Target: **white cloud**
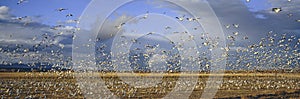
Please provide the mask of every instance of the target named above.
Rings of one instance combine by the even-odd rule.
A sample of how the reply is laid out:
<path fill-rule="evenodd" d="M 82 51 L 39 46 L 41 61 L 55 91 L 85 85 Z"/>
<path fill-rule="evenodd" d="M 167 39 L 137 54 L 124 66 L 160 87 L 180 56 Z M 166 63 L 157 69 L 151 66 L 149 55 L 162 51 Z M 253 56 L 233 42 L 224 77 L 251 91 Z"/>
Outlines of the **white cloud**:
<path fill-rule="evenodd" d="M 6 6 L 0 6 L 0 18 L 1 20 L 5 20 L 9 18 L 10 17 L 9 12 L 9 8 Z"/>
<path fill-rule="evenodd" d="M 35 17 L 22 17 L 22 20 L 14 18 L 14 16 L 9 14 L 9 8 L 5 6 L 0 6 L 0 48 L 7 50 L 0 51 L 0 57 L 0 63 L 4 61 L 15 63 L 20 60 L 24 63 L 41 62 L 45 62 L 54 64 L 58 63 L 70 56 L 72 46 L 72 38 L 73 32 L 77 29 L 72 26 L 63 26 L 56 30 L 51 29 L 51 26 L 45 25 L 34 20 L 31 19 Z M 26 48 L 31 49 L 26 53 L 18 52 L 16 45 L 23 46 L 19 49 L 24 49 Z M 40 46 L 36 49 L 40 52 L 39 53 L 33 52 L 33 46 L 38 45 Z M 60 52 L 55 52 L 55 51 L 63 45 L 65 47 Z M 16 50 L 16 54 L 14 51 L 12 50 Z M 50 50 L 55 50 L 53 52 Z"/>
<path fill-rule="evenodd" d="M 7 49 L 9 49 L 9 51 L 0 52 L 0 57 L 9 57 L 4 59 L 1 58 L 0 61 L 5 61 L 9 62 L 14 63 L 20 60 L 24 63 L 41 62 L 45 62 L 53 64 L 55 64 L 61 62 L 59 61 L 64 59 L 64 57 L 70 56 L 71 51 L 70 50 L 71 47 L 70 44 L 64 44 L 63 40 L 69 39 L 72 40 L 71 35 L 65 34 L 56 36 L 56 32 L 60 32 L 58 31 L 54 31 L 49 29 L 51 28 L 48 26 L 37 23 L 25 25 L 22 24 L 24 23 L 18 23 L 8 22 L 6 23 L 0 23 L 0 48 Z M 22 45 L 21 49 L 26 48 L 30 49 L 29 53 L 24 53 L 20 52 L 14 53 L 13 50 L 17 50 L 15 45 Z M 65 45 L 63 50 L 61 50 L 62 54 L 54 52 L 60 47 L 61 43 Z M 32 50 L 34 45 L 39 45 L 37 49 L 38 53 L 34 53 L 36 52 Z M 55 50 L 52 53 L 51 50 Z M 3 54 L 3 53 L 7 53 L 8 54 Z M 34 55 L 35 56 L 30 56 L 30 55 Z M 69 32 L 64 32 L 67 33 Z M 6 55 L 9 54 L 11 55 Z"/>
<path fill-rule="evenodd" d="M 122 28 L 122 24 L 124 23 L 126 24 L 129 20 L 133 18 L 134 17 L 126 15 L 122 15 L 117 18 L 115 19 L 109 19 L 105 21 L 102 29 L 98 34 L 98 37 L 100 37 L 100 39 L 104 40 L 112 37 L 116 35 L 117 32 L 118 34 L 118 31 Z"/>

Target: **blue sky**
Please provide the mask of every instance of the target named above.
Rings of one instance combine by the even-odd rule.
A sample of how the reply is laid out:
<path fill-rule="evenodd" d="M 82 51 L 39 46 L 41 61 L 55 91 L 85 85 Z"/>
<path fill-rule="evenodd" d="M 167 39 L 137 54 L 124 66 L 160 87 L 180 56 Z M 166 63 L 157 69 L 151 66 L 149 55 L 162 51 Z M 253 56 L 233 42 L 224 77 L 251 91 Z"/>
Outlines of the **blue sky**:
<path fill-rule="evenodd" d="M 42 23 L 49 25 L 56 25 L 57 21 L 61 21 L 69 19 L 75 19 L 80 17 L 80 16 L 91 0 L 79 0 L 75 2 L 72 0 L 34 0 L 26 1 L 23 3 L 19 5 L 17 4 L 18 0 L 1 0 L 0 5 L 2 6 L 6 6 L 10 8 L 10 12 L 12 15 L 21 17 L 24 16 L 31 16 L 38 17 L 38 18 L 41 22 Z M 147 12 L 145 11 L 154 12 L 162 12 L 160 13 L 166 12 L 170 9 L 168 8 L 154 8 L 150 5 L 145 2 L 136 2 L 128 4 L 126 9 L 121 9 L 121 10 L 117 12 L 121 14 L 124 13 L 129 13 L 132 15 L 138 15 L 142 13 L 140 12 Z M 248 6 L 250 11 L 256 12 L 259 11 L 264 10 L 271 7 L 267 0 L 250 0 L 252 1 L 248 3 L 244 0 L 240 0 L 242 1 Z M 65 8 L 69 10 L 67 10 L 62 12 L 58 12 L 54 10 L 59 8 Z M 71 18 L 66 18 L 65 15 L 70 13 L 71 13 L 75 16 Z M 138 10 L 135 8 L 139 8 Z"/>
<path fill-rule="evenodd" d="M 6 6 L 10 8 L 10 13 L 15 16 L 21 17 L 24 16 L 28 16 L 37 17 L 39 21 L 44 24 L 49 25 L 56 25 L 57 21 L 61 21 L 71 19 L 78 19 L 91 0 L 79 0 L 75 2 L 72 0 L 30 0 L 18 5 L 18 3 L 17 5 L 18 0 L 1 0 L 0 5 L 2 6 Z M 123 9 L 121 8 L 118 12 L 119 14 L 123 14 L 125 13 L 133 16 L 141 14 L 142 12 L 144 13 L 148 11 L 151 12 L 160 11 L 162 14 L 164 11 L 168 11 L 168 8 L 153 8 L 153 5 L 146 4 L 148 3 L 146 2 L 136 2 L 132 3 L 129 3 L 126 8 L 127 9 Z M 64 8 L 68 9 L 68 10 L 60 12 L 54 11 L 59 8 Z M 65 16 L 68 14 L 70 13 L 74 15 L 74 16 L 69 18 Z M 138 8 L 140 9 L 135 9 Z"/>
<path fill-rule="evenodd" d="M 11 14 L 17 17 L 28 16 L 36 17 L 41 23 L 48 25 L 56 25 L 58 21 L 62 21 L 70 19 L 78 19 L 84 10 L 86 6 L 88 6 L 90 0 L 79 0 L 75 2 L 71 0 L 34 0 L 26 1 L 23 3 L 19 5 L 17 4 L 18 0 L 1 0 L 0 5 L 2 6 L 6 6 L 10 8 L 10 14 Z M 154 12 L 162 12 L 160 13 L 166 12 L 170 9 L 168 8 L 153 8 L 153 5 L 148 4 L 145 2 L 143 2 L 139 1 L 141 2 L 136 2 L 128 4 L 126 8 L 127 9 L 122 9 L 118 11 L 119 15 L 124 13 L 129 14 L 134 16 L 137 15 L 141 14 L 141 12 L 147 12 L 145 11 Z M 271 4 L 266 0 L 252 0 L 249 3 L 244 0 L 240 0 L 248 7 L 250 11 L 255 12 L 261 11 L 266 9 L 271 8 Z M 54 10 L 60 8 L 64 8 L 68 9 L 68 10 L 60 12 Z M 75 16 L 70 18 L 65 16 L 70 13 L 74 15 Z M 135 9 L 138 8 L 140 9 Z"/>
<path fill-rule="evenodd" d="M 4 62 L 11 61 L 14 63 L 20 60 L 29 63 L 43 61 L 53 63 L 60 63 L 60 65 L 65 62 L 54 60 L 61 60 L 66 61 L 71 57 L 72 47 L 72 39 L 77 28 L 75 23 L 69 23 L 65 21 L 78 20 L 84 10 L 89 4 L 90 0 L 27 0 L 21 4 L 17 4 L 18 0 L 0 0 L 0 40 L 1 42 L 0 49 L 8 49 L 15 50 L 15 44 L 25 45 L 23 50 L 28 47 L 29 51 L 24 55 L 30 54 L 37 57 L 44 55 L 42 58 L 37 60 L 33 58 L 24 57 L 18 58 L 7 55 L 5 53 L 12 53 L 12 51 L 4 50 L 6 51 L 0 50 L 0 56 L 5 58 L 0 59 L 0 64 Z M 239 49 L 245 49 L 252 44 L 258 44 L 262 38 L 266 38 L 266 34 L 271 31 L 279 35 L 286 34 L 290 37 L 292 36 L 297 40 L 300 36 L 300 23 L 295 21 L 300 19 L 300 15 L 299 6 L 300 2 L 295 0 L 289 2 L 286 0 L 279 1 L 267 0 L 251 0 L 251 2 L 246 2 L 246 0 L 226 0 L 212 1 L 208 0 L 220 21 L 226 36 L 232 36 L 234 32 L 240 32 L 236 37 L 235 45 L 230 46 L 232 50 Z M 176 20 L 176 17 L 181 17 L 185 15 L 180 7 L 175 7 L 167 3 L 144 1 L 139 1 L 127 4 L 118 9 L 108 18 L 107 25 L 103 31 L 109 33 L 118 31 L 114 27 L 129 19 L 138 19 L 135 17 L 147 13 L 145 12 L 164 14 Z M 282 8 L 282 12 L 276 13 L 272 12 L 272 8 Z M 297 45 L 297 41 L 294 41 L 287 44 L 291 46 Z M 28 17 L 21 20 L 16 20 L 15 17 L 23 17 L 28 15 Z M 55 10 L 59 8 L 66 8 L 67 10 L 60 12 Z M 58 51 L 61 55 L 53 55 L 53 51 Z M 36 46 L 37 44 L 41 44 L 37 49 L 33 49 L 32 46 Z M 299 60 L 293 60 L 293 64 L 299 64 Z M 101 37 L 111 39 L 104 34 L 100 35 Z M 239 28 L 234 28 L 233 24 L 239 24 Z M 190 1 L 186 0 L 181 2 L 197 2 L 197 0 Z M 105 8 L 100 9 L 96 9 L 93 11 L 105 10 Z M 72 14 L 72 17 L 66 17 L 67 14 Z M 247 41 L 242 39 L 246 37 L 250 38 Z M 197 9 L 198 5 L 190 5 Z M 279 36 L 273 38 L 280 40 L 280 36 Z M 39 54 L 34 52 L 39 49 Z M 158 25 L 152 25 L 151 27 L 160 26 Z M 60 27 L 54 27 L 54 26 L 63 25 Z M 292 49 L 288 54 L 289 55 L 292 53 Z M 22 56 L 21 51 L 18 55 Z M 46 46 L 50 46 L 52 47 L 44 48 Z M 158 20 L 156 23 L 161 24 Z M 226 28 L 229 24 L 230 28 Z M 293 48 L 294 49 L 298 49 L 299 47 Z M 229 43 L 230 39 L 226 42 Z M 280 50 L 276 48 L 275 50 Z"/>
<path fill-rule="evenodd" d="M 49 25 L 56 25 L 57 21 L 63 21 L 69 19 L 77 19 L 81 14 L 90 1 L 91 0 L 79 0 L 75 2 L 72 0 L 28 0 L 21 4 L 17 5 L 18 0 L 1 0 L 0 5 L 2 6 L 6 6 L 10 8 L 10 13 L 13 15 L 20 17 L 25 16 L 29 16 L 38 17 L 38 20 L 42 22 L 41 23 Z M 64 8 L 68 9 L 68 10 L 61 12 L 54 11 L 59 8 Z M 65 16 L 70 13 L 74 15 L 74 16 L 70 18 L 66 18 Z"/>

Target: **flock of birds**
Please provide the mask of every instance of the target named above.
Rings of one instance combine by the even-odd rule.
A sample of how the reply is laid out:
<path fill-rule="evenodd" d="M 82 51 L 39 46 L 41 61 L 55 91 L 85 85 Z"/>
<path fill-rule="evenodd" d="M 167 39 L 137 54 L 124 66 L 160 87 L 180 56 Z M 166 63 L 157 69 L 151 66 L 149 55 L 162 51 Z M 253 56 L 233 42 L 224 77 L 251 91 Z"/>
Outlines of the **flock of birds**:
<path fill-rule="evenodd" d="M 274 69 L 289 69 L 293 72 L 298 69 L 300 70 L 299 65 L 300 55 L 299 50 L 300 42 L 300 38 L 295 35 L 291 35 L 287 33 L 274 33 L 273 31 L 267 32 L 265 37 L 260 39 L 259 43 L 252 42 L 252 44 L 246 45 L 242 48 L 238 48 L 232 49 L 233 46 L 241 40 L 246 41 L 250 41 L 248 36 L 241 37 L 241 33 L 237 32 L 230 33 L 227 38 L 228 46 L 223 49 L 230 53 L 225 54 L 230 58 L 228 64 L 225 65 L 233 69 L 241 69 L 258 70 L 263 68 Z M 69 31 L 61 31 L 61 28 L 67 27 L 60 24 L 49 28 L 58 32 L 55 36 L 50 33 L 44 33 L 41 37 L 37 36 L 32 37 L 32 41 L 41 41 L 38 43 L 33 45 L 32 47 L 26 48 L 20 44 L 14 45 L 7 45 L 7 48 L 0 48 L 0 54 L 3 54 L 18 60 L 21 57 L 30 57 L 33 59 L 52 62 L 53 65 L 58 67 L 60 66 L 69 68 L 72 62 L 71 57 L 64 56 L 63 49 L 66 47 L 62 44 L 54 43 L 56 38 L 60 36 L 65 32 L 71 32 Z M 77 96 L 82 94 L 78 87 L 74 83 L 73 85 L 66 81 L 50 81 L 46 79 L 38 79 L 31 81 L 27 79 L 9 80 L 1 79 L 0 89 L 1 97 L 4 97 L 12 95 L 30 95 L 29 99 L 38 94 L 46 98 L 49 91 L 53 94 L 59 95 L 60 94 L 67 94 L 67 97 Z M 240 79 L 235 79 L 233 80 L 226 80 L 222 85 L 221 89 L 228 90 L 233 89 L 231 90 L 247 89 L 251 90 L 270 89 L 299 89 L 299 81 L 295 79 L 270 80 Z M 189 21 L 189 22 L 201 20 L 201 18 L 182 16 L 174 17 L 179 21 Z M 98 47 L 96 51 L 102 52 L 103 56 L 107 58 L 111 57 L 110 53 L 104 51 L 108 45 L 103 45 Z M 213 40 L 205 38 L 208 38 L 204 33 L 201 39 L 205 40 L 202 44 L 202 46 L 213 46 Z M 209 57 L 204 57 L 199 60 L 204 68 L 209 68 Z M 223 25 L 227 29 L 235 28 L 239 29 L 241 24 L 233 24 Z M 30 53 L 39 53 L 46 50 L 49 56 L 31 56 Z M 152 45 L 148 44 L 144 46 L 147 49 L 159 48 L 159 45 Z M 112 65 L 110 61 L 103 61 L 97 64 L 107 66 Z M 13 64 L 11 60 L 2 60 L 0 63 L 6 65 Z M 270 10 L 275 13 L 279 13 L 283 11 L 281 7 Z M 204 82 L 199 81 L 197 88 L 203 89 Z M 20 21 L 29 18 L 28 16 L 14 18 Z M 120 29 L 127 23 L 121 23 L 114 28 Z M 59 8 L 54 11 L 61 12 L 69 10 L 64 8 Z M 28 0 L 19 0 L 16 4 L 20 5 Z M 78 23 L 78 20 L 66 20 L 69 22 Z M 163 50 L 162 53 L 172 53 L 172 51 Z M 166 31 L 173 28 L 169 26 L 165 26 Z M 65 17 L 73 17 L 73 14 L 69 13 Z M 149 54 L 140 54 L 144 57 L 149 57 Z M 23 64 L 23 60 L 19 60 L 18 63 Z M 140 41 L 132 40 L 133 43 L 137 43 Z M 71 30 L 74 35 L 77 30 Z M 149 32 L 148 35 L 152 35 L 156 33 Z M 169 42 L 172 46 L 175 42 Z M 173 57 L 179 58 L 178 54 Z M 140 50 L 143 48 L 138 48 L 134 50 Z M 112 87 L 119 87 L 116 85 L 112 85 Z M 300 19 L 295 21 L 300 23 Z M 208 53 L 203 53 L 200 55 L 205 55 Z M 173 32 L 177 34 L 182 32 Z M 252 0 L 247 0 L 245 1 L 249 2 Z M 144 19 L 148 19 L 145 15 Z M 191 40 L 195 37 L 191 36 Z M 47 57 L 55 57 L 55 59 Z M 288 15 L 292 17 L 292 14 Z M 11 38 L 14 35 L 10 35 Z M 30 62 L 28 65 L 31 66 Z"/>
<path fill-rule="evenodd" d="M 67 74 L 60 72 L 56 72 L 56 74 L 60 77 L 58 77 L 54 79 L 45 78 L 31 79 L 26 78 L 14 79 L 1 79 L 0 82 L 0 94 L 1 92 L 0 98 L 4 99 L 7 98 L 24 98 L 28 99 L 37 98 L 45 98 L 43 99 L 52 98 L 78 98 L 82 97 L 82 92 L 78 86 L 74 83 L 74 79 L 66 78 L 72 76 L 66 76 L 71 74 Z M 32 77 L 37 77 L 36 74 L 32 73 L 27 73 L 23 76 Z M 50 75 L 54 73 L 44 73 L 42 74 L 38 74 L 41 75 Z"/>
<path fill-rule="evenodd" d="M 17 64 L 26 64 L 29 66 L 33 66 L 37 63 L 48 63 L 48 65 L 52 64 L 54 66 L 64 66 L 64 68 L 70 68 L 66 65 L 71 65 L 71 57 L 67 57 L 63 55 L 63 50 L 65 47 L 65 45 L 61 43 L 57 43 L 57 40 L 67 32 L 72 34 L 73 35 L 74 35 L 75 31 L 79 30 L 80 29 L 72 26 L 68 26 L 65 24 L 76 24 L 80 22 L 76 19 L 69 19 L 74 16 L 71 12 L 65 15 L 65 17 L 70 20 L 67 20 L 62 23 L 57 23 L 59 24 L 48 28 L 53 31 L 45 31 L 43 34 L 32 37 L 32 42 L 37 42 L 29 48 L 27 45 L 19 44 L 14 45 L 8 44 L 4 44 L 0 49 L 0 53 L 4 55 L 9 58 L 1 60 L 0 64 L 5 65 L 12 65 L 14 64 L 16 60 L 18 60 Z M 25 26 L 34 22 L 31 16 L 23 16 L 21 17 L 16 17 L 11 19 L 14 20 L 19 23 L 24 23 L 24 27 Z M 63 8 L 58 8 L 53 11 L 62 12 L 66 11 L 69 9 Z M 24 3 L 28 2 L 28 0 L 19 0 L 16 5 L 20 5 Z M 23 62 L 24 58 L 26 58 L 25 60 L 37 61 L 32 63 L 28 62 Z M 9 38 L 13 38 L 14 35 L 9 35 Z M 35 54 L 45 54 L 43 55 L 37 55 Z M 73 40 L 76 37 L 72 36 Z"/>
<path fill-rule="evenodd" d="M 241 67 L 245 66 L 252 69 L 259 65 L 265 64 L 269 66 L 274 65 L 274 63 L 279 63 L 275 67 L 279 64 L 283 67 L 297 67 L 299 64 L 299 49 L 298 51 L 300 40 L 297 36 L 293 35 L 283 34 L 280 35 L 271 31 L 267 35 L 265 38 L 261 38 L 261 41 L 257 44 L 245 45 L 245 48 L 235 49 L 230 49 L 240 40 L 250 41 L 248 36 L 241 37 L 238 31 L 228 35 L 227 39 L 229 43 L 228 42 L 227 48 L 224 48 L 224 50 L 232 52 L 234 50 L 242 55 L 232 55 L 228 54 L 228 57 L 235 59 L 236 62 L 229 62 L 228 67 Z M 56 39 L 66 32 L 72 32 L 73 36 L 72 37 L 74 40 L 76 30 L 63 31 L 61 30 L 67 26 L 59 24 L 50 28 L 51 29 L 58 33 L 54 35 L 50 33 L 44 33 L 41 37 L 35 36 L 31 39 L 34 41 L 41 41 L 30 48 L 22 48 L 23 45 L 19 44 L 16 45 L 14 50 L 11 50 L 11 48 L 14 48 L 13 45 L 7 45 L 8 48 L 1 48 L 0 53 L 4 54 L 10 57 L 21 56 L 31 57 L 27 53 L 39 53 L 43 51 L 48 51 L 47 53 L 52 57 L 60 57 L 56 62 L 60 62 L 54 66 L 58 66 L 64 64 L 71 64 L 72 62 L 70 57 L 67 58 L 67 60 L 63 54 L 63 50 L 65 47 L 65 45 L 60 43 L 55 43 Z M 174 18 L 180 21 L 189 21 L 187 22 L 202 20 L 198 17 L 189 17 L 182 15 Z M 200 37 L 206 42 L 202 42 L 203 46 L 212 46 L 213 40 L 207 38 L 205 34 Z M 229 25 L 224 25 L 226 29 L 231 29 L 232 27 L 238 29 L 240 26 L 240 24 L 227 24 Z M 274 8 L 271 10 L 275 13 L 280 13 L 282 10 L 282 8 Z M 64 8 L 58 8 L 54 11 L 61 12 L 66 11 L 70 9 Z M 24 20 L 30 17 L 28 16 L 19 17 L 15 18 L 15 20 Z M 121 23 L 115 26 L 115 28 L 119 29 L 127 23 Z M 12 64 L 12 62 L 2 60 L 0 64 Z M 76 23 L 80 22 L 77 20 L 67 20 L 67 22 Z M 21 0 L 16 4 L 21 4 L 28 1 L 26 0 Z M 168 30 L 172 29 L 172 27 L 166 25 L 165 29 Z M 101 53 L 106 55 L 106 57 L 109 58 L 110 53 Z M 74 14 L 67 14 L 66 17 L 72 17 Z M 195 39 L 193 35 L 188 38 L 191 40 Z M 133 44 L 139 41 L 137 40 L 132 40 Z M 156 33 L 149 32 L 147 35 L 151 35 Z M 255 62 L 246 62 L 246 60 L 257 61 Z M 49 59 L 47 61 L 53 61 L 56 59 Z M 174 45 L 174 42 L 168 42 L 172 45 Z M 24 63 L 21 59 L 18 63 Z M 283 65 L 284 63 L 279 62 L 286 62 L 287 60 L 287 64 Z M 142 18 L 147 19 L 147 15 Z M 176 34 L 182 32 L 173 32 Z M 13 35 L 9 35 L 10 39 Z M 32 59 L 39 59 L 33 57 Z M 105 49 L 103 48 L 96 48 L 99 49 Z M 248 3 L 251 0 L 247 0 Z M 204 66 L 208 66 L 205 63 Z M 206 52 L 202 55 L 207 54 Z M 181 33 L 186 33 L 185 31 Z M 296 20 L 299 22 L 300 20 Z M 39 58 L 44 59 L 46 58 Z M 66 61 L 69 63 L 64 62 Z"/>
<path fill-rule="evenodd" d="M 184 14 L 183 16 L 179 17 L 174 17 L 180 21 L 185 21 L 183 20 L 192 21 L 197 21 L 201 18 L 193 18 L 187 17 L 186 19 Z"/>

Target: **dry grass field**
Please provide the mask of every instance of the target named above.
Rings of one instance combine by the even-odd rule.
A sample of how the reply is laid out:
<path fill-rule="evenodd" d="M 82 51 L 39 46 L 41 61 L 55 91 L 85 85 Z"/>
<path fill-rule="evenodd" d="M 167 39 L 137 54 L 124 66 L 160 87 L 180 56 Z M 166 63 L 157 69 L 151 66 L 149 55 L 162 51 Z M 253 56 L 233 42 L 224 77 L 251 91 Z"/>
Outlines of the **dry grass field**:
<path fill-rule="evenodd" d="M 127 85 L 128 84 L 121 83 L 119 76 L 114 73 L 97 73 L 96 75 L 101 77 L 105 82 L 107 88 L 113 93 L 118 96 L 122 98 L 160 98 L 164 96 L 173 89 L 179 76 L 188 77 L 193 76 L 199 78 L 194 90 L 190 96 L 190 98 L 199 98 L 204 90 L 206 82 L 209 76 L 213 76 L 218 77 L 223 76 L 223 82 L 221 86 L 215 96 L 215 98 L 240 98 L 244 99 L 253 98 L 300 98 L 300 74 L 298 73 L 249 73 L 244 72 L 240 73 L 225 73 L 224 75 L 218 74 L 198 73 L 200 74 L 188 74 L 180 75 L 176 73 L 163 74 L 162 82 L 157 87 L 145 88 L 134 88 Z M 85 98 L 82 92 L 76 83 L 77 82 L 76 78 L 72 72 L 5 72 L 0 72 L 0 97 L 3 98 Z M 134 77 L 128 73 L 124 73 L 123 76 L 130 77 Z M 149 76 L 149 74 L 145 73 L 140 73 L 139 76 Z M 160 74 L 154 74 L 150 76 L 154 78 L 160 76 Z M 125 90 L 125 94 L 119 90 Z M 134 90 L 133 92 L 129 92 L 128 90 Z"/>

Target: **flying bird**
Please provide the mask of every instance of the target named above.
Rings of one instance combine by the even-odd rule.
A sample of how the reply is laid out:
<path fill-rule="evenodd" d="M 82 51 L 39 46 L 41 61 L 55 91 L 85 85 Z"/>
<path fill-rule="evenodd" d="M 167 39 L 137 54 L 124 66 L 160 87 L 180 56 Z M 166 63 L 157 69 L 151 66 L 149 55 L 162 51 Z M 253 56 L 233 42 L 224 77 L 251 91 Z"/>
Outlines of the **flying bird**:
<path fill-rule="evenodd" d="M 20 21 L 25 19 L 29 17 L 28 16 L 25 16 L 21 17 L 17 17 L 12 19 L 19 20 L 20 20 Z"/>
<path fill-rule="evenodd" d="M 56 26 L 49 28 L 53 30 L 58 30 L 60 28 L 65 27 L 62 25 L 56 25 Z"/>
<path fill-rule="evenodd" d="M 127 23 L 121 23 L 120 25 L 116 26 L 115 27 L 115 28 L 119 29 L 124 25 Z"/>
<path fill-rule="evenodd" d="M 282 11 L 282 9 L 280 8 L 272 8 L 272 11 L 276 13 L 278 13 Z"/>
<path fill-rule="evenodd" d="M 294 14 L 290 13 L 286 15 L 288 15 L 288 17 L 292 17 L 293 15 Z"/>
<path fill-rule="evenodd" d="M 228 29 L 230 28 L 230 24 L 224 26 Z"/>
<path fill-rule="evenodd" d="M 176 19 L 180 20 L 178 21 L 183 21 L 185 16 L 184 14 L 182 17 L 176 17 Z"/>
<path fill-rule="evenodd" d="M 18 5 L 26 1 L 27 0 L 19 0 L 17 3 Z"/>
<path fill-rule="evenodd" d="M 233 27 L 238 28 L 239 28 L 239 24 L 233 24 Z"/>
<path fill-rule="evenodd" d="M 74 15 L 72 14 L 67 14 L 66 17 L 72 17 Z"/>
<path fill-rule="evenodd" d="M 167 30 L 172 28 L 170 26 L 166 26 L 165 29 Z"/>
<path fill-rule="evenodd" d="M 147 35 L 151 35 L 155 33 L 152 32 L 148 32 L 150 33 L 147 33 Z"/>
<path fill-rule="evenodd" d="M 196 21 L 200 19 L 201 18 L 185 18 L 189 21 Z"/>
<path fill-rule="evenodd" d="M 58 8 L 58 9 L 55 10 L 61 12 L 63 12 L 61 11 L 67 10 L 69 9 L 62 8 Z"/>
<path fill-rule="evenodd" d="M 79 20 L 68 20 L 66 21 L 64 22 L 66 23 L 79 23 Z"/>
<path fill-rule="evenodd" d="M 146 19 L 147 19 L 149 14 L 149 11 L 147 11 L 145 15 L 141 18 Z"/>

